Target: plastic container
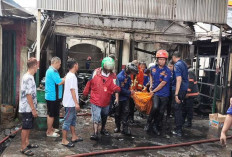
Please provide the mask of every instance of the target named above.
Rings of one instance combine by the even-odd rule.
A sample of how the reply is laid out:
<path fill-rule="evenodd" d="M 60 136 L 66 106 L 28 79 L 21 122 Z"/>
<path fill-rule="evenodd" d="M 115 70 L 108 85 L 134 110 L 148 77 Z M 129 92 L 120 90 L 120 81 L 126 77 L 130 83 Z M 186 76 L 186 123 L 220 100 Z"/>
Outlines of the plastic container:
<path fill-rule="evenodd" d="M 45 91 L 40 89 L 37 89 L 37 97 L 38 103 L 46 103 L 45 96 Z"/>
<path fill-rule="evenodd" d="M 39 102 L 37 105 L 38 118 L 39 117 L 47 117 L 47 105 L 48 104 Z"/>
<path fill-rule="evenodd" d="M 47 130 L 47 117 L 38 117 L 36 118 L 35 119 L 34 128 L 37 130 L 43 131 Z M 60 125 L 59 121 L 59 117 L 55 117 L 53 125 L 53 127 L 58 129 L 59 127 L 59 123 Z"/>

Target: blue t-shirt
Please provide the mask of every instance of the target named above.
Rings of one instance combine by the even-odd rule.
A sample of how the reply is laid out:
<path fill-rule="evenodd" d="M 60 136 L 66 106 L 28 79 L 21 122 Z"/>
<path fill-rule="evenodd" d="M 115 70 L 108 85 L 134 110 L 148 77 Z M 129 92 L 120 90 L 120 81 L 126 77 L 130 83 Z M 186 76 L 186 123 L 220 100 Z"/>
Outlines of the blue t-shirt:
<path fill-rule="evenodd" d="M 227 111 L 227 115 L 228 114 L 232 115 L 232 107 L 229 107 Z"/>
<path fill-rule="evenodd" d="M 50 101 L 54 101 L 57 100 L 56 97 L 56 86 L 57 84 L 58 85 L 58 92 L 59 96 L 58 94 L 58 99 L 61 99 L 62 97 L 63 86 L 58 84 L 60 84 L 62 81 L 62 79 L 61 79 L 59 74 L 58 71 L 51 66 L 47 69 L 45 77 L 45 99 Z"/>
<path fill-rule="evenodd" d="M 187 91 L 189 83 L 188 78 L 188 70 L 187 66 L 185 62 L 181 60 L 178 60 L 180 61 L 176 61 L 178 62 L 174 64 L 173 78 L 172 83 L 172 90 L 175 90 L 176 88 L 176 77 L 181 76 L 182 78 L 181 86 L 180 87 L 180 91 Z"/>
<path fill-rule="evenodd" d="M 166 97 L 170 96 L 170 81 L 171 73 L 170 69 L 166 66 L 164 66 L 161 70 L 158 65 L 156 65 L 151 67 L 152 85 L 153 83 L 152 90 L 153 90 L 163 81 L 167 82 L 166 83 L 166 85 L 161 89 L 154 94 L 161 97 Z"/>

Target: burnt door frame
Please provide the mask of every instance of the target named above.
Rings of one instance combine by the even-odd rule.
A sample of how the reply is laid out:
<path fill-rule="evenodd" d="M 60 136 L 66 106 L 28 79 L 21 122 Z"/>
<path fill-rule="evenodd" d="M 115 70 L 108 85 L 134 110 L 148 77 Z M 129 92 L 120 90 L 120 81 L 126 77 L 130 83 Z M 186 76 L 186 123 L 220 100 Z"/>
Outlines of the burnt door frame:
<path fill-rule="evenodd" d="M 2 83 L 1 81 L 2 87 L 2 104 L 11 105 L 15 106 L 16 104 L 16 65 L 16 33 L 15 31 L 3 30 L 2 43 L 2 67 Z"/>

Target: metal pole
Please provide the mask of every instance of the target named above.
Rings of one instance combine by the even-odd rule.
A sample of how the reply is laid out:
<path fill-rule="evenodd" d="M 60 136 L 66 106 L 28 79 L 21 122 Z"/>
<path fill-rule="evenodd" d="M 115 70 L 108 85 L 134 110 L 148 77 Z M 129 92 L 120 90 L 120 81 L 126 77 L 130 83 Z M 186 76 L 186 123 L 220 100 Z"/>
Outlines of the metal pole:
<path fill-rule="evenodd" d="M 37 24 L 37 45 L 36 58 L 39 64 L 39 68 L 40 66 L 40 44 L 41 30 L 41 11 L 42 10 L 38 9 Z M 39 75 L 40 69 L 38 68 L 36 75 L 36 84 L 38 88 L 39 85 Z"/>
<path fill-rule="evenodd" d="M 130 56 L 130 46 L 131 42 L 130 44 L 131 40 L 131 35 L 129 33 L 125 33 L 123 43 L 122 59 L 122 65 L 124 66 L 129 62 Z"/>
<path fill-rule="evenodd" d="M 228 104 L 229 104 L 227 100 L 228 96 L 229 91 L 228 93 L 227 89 L 228 91 L 228 84 L 229 80 L 228 78 L 230 71 L 229 73 L 230 65 L 230 61 L 231 63 L 230 58 L 230 54 L 231 46 L 230 44 L 228 51 L 228 55 L 227 55 L 228 57 L 225 62 L 224 65 L 225 63 L 225 69 L 226 69 L 224 73 L 225 73 L 224 76 L 225 74 L 225 79 L 224 79 L 225 81 L 224 86 L 225 84 L 225 88 L 223 88 L 222 104 L 221 111 L 222 114 L 225 114 L 226 110 L 225 111 L 225 107 L 228 107 L 227 103 Z"/>
<path fill-rule="evenodd" d="M 2 46 L 3 36 L 2 25 L 0 25 L 0 104 L 2 104 L 2 64 L 3 60 L 2 55 L 3 51 Z M 0 112 L 0 125 L 1 123 L 1 110 Z"/>
<path fill-rule="evenodd" d="M 196 72 L 197 81 L 199 81 L 199 46 L 197 44 L 197 54 L 196 65 L 196 69 L 195 74 Z"/>
<path fill-rule="evenodd" d="M 220 71 L 220 64 L 221 52 L 222 40 L 221 42 L 222 34 L 222 26 L 220 26 L 219 40 L 218 45 L 217 59 L 216 70 L 215 76 L 214 89 L 213 105 L 212 109 L 212 113 L 215 113 L 216 103 L 217 86 L 217 82 Z"/>

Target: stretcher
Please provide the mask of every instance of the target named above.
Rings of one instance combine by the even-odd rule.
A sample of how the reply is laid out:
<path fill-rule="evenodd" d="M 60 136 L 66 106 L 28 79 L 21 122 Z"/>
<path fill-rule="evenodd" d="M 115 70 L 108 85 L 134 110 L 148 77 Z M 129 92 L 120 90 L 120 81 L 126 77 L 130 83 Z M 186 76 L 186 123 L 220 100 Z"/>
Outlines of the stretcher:
<path fill-rule="evenodd" d="M 149 114 L 151 110 L 152 106 L 152 95 L 150 93 L 146 92 L 135 92 L 135 94 L 133 94 L 132 98 L 133 98 L 135 105 L 135 106 L 137 109 L 139 111 L 146 114 Z"/>

